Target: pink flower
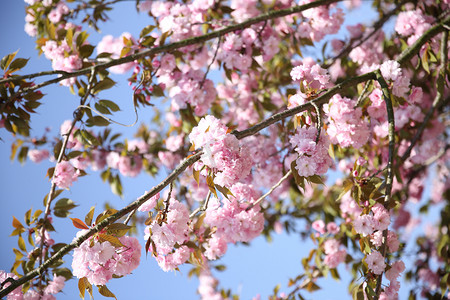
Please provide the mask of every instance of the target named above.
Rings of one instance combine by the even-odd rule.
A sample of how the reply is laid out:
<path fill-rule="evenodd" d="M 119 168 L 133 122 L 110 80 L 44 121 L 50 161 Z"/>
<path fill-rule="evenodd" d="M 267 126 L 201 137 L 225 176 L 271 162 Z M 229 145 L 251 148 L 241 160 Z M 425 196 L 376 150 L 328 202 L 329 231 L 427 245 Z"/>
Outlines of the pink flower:
<path fill-rule="evenodd" d="M 326 227 L 328 232 L 328 233 L 332 234 L 336 234 L 339 233 L 340 229 L 338 225 L 335 224 L 337 223 L 331 222 L 329 223 L 328 223 Z"/>
<path fill-rule="evenodd" d="M 386 81 L 390 80 L 395 81 L 398 77 L 402 75 L 402 71 L 398 62 L 394 60 L 388 60 L 383 63 L 380 67 L 380 72 L 381 70 L 382 75 Z"/>
<path fill-rule="evenodd" d="M 45 159 L 49 157 L 49 151 L 45 149 L 41 150 L 37 149 L 30 149 L 28 152 L 28 156 L 32 162 L 38 163 Z"/>
<path fill-rule="evenodd" d="M 48 286 L 44 289 L 45 294 L 56 294 L 60 292 L 64 287 L 65 283 L 65 277 L 61 276 L 58 276 L 55 274 L 54 273 L 53 280 L 49 282 Z"/>
<path fill-rule="evenodd" d="M 382 231 L 388 228 L 388 227 L 390 223 L 390 216 L 388 211 L 381 204 L 377 203 L 372 208 L 372 212 L 374 213 L 373 217 L 374 223 L 374 229 L 377 230 Z"/>
<path fill-rule="evenodd" d="M 370 133 L 367 121 L 362 116 L 362 110 L 360 107 L 354 108 L 356 101 L 348 98 L 343 98 L 338 94 L 332 97 L 328 105 L 324 105 L 324 110 L 328 115 L 328 120 L 329 122 L 327 130 L 331 143 L 338 144 L 343 147 L 353 147 L 357 149 L 362 147 L 367 141 Z"/>
<path fill-rule="evenodd" d="M 105 285 L 114 275 L 123 276 L 132 272 L 139 264 L 141 252 L 141 247 L 137 239 L 132 237 L 123 236 L 118 239 L 126 247 L 114 247 L 107 241 L 102 243 L 98 242 L 94 242 L 94 246 L 90 246 L 92 238 L 85 241 L 77 248 L 74 250 L 72 266 L 74 276 L 81 278 L 86 277 L 91 284 L 98 285 Z"/>
<path fill-rule="evenodd" d="M 59 188 L 66 189 L 67 189 L 71 186 L 73 182 L 77 180 L 78 175 L 76 171 L 70 163 L 66 161 L 61 161 L 61 162 L 57 164 L 55 168 L 54 173 L 52 180 L 52 183 L 56 184 Z"/>
<path fill-rule="evenodd" d="M 359 216 L 353 221 L 353 225 L 356 232 L 363 235 L 364 236 L 366 236 L 370 234 L 374 231 L 374 220 L 372 216 L 368 215 L 361 215 L 363 216 Z"/>
<path fill-rule="evenodd" d="M 326 255 L 324 259 L 324 264 L 328 266 L 330 268 L 335 268 L 341 263 L 345 261 L 346 254 L 347 254 L 345 249 L 343 249 Z"/>
<path fill-rule="evenodd" d="M 330 86 L 330 76 L 327 70 L 322 68 L 317 64 L 316 64 L 312 58 L 305 58 L 301 64 L 295 67 L 294 67 L 290 73 L 293 81 L 299 81 L 303 84 L 305 88 L 315 90 L 315 91 L 326 88 Z"/>
<path fill-rule="evenodd" d="M 324 244 L 324 250 L 325 254 L 332 254 L 338 251 L 339 250 L 340 242 L 335 239 L 328 239 Z"/>
<path fill-rule="evenodd" d="M 323 220 L 317 220 L 312 223 L 312 228 L 317 231 L 321 234 L 325 234 L 325 222 L 324 224 Z"/>
<path fill-rule="evenodd" d="M 386 265 L 384 261 L 384 257 L 377 251 L 374 251 L 367 255 L 366 260 L 367 265 L 368 263 L 368 268 L 373 271 L 374 274 L 378 275 L 382 274 L 386 267 Z"/>
<path fill-rule="evenodd" d="M 392 264 L 391 268 L 387 271 L 386 271 L 385 275 L 388 280 L 391 281 L 391 282 L 396 280 L 399 276 L 405 269 L 405 263 L 404 265 L 403 261 L 396 261 L 396 262 Z"/>
<path fill-rule="evenodd" d="M 388 247 L 390 252 L 394 252 L 398 251 L 398 250 L 400 243 L 399 241 L 396 233 L 391 231 L 388 231 L 387 242 Z"/>
<path fill-rule="evenodd" d="M 137 210 L 143 212 L 150 211 L 156 206 L 157 202 L 158 201 L 160 197 L 160 193 L 158 193 L 152 197 L 142 204 Z"/>

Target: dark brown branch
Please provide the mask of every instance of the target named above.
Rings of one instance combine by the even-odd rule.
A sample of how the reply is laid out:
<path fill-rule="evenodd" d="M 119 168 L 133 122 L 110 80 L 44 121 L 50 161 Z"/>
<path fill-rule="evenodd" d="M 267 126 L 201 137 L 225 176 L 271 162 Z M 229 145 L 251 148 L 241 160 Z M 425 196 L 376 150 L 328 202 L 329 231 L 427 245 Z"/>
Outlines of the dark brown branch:
<path fill-rule="evenodd" d="M 389 210 L 391 199 L 391 195 L 393 179 L 393 166 L 395 146 L 395 123 L 394 112 L 388 86 L 385 80 L 382 76 L 380 71 L 378 70 L 374 72 L 376 73 L 377 80 L 380 84 L 386 106 L 388 121 L 388 136 L 389 142 L 388 153 L 387 174 L 385 184 L 385 190 L 384 207 Z M 384 259 L 386 257 L 388 228 L 383 231 L 383 240 L 380 251 Z M 381 288 L 383 272 L 377 277 L 377 281 L 374 300 L 378 300 L 381 292 Z"/>

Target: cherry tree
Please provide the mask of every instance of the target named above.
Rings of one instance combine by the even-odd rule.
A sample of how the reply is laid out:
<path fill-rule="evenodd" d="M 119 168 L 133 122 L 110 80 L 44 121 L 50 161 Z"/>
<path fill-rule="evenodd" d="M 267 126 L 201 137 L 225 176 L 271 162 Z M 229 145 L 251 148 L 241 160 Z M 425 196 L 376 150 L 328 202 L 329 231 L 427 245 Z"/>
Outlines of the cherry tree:
<path fill-rule="evenodd" d="M 96 286 L 103 297 L 116 297 L 106 284 L 130 274 L 143 262 L 142 255 L 154 258 L 163 271 L 177 271 L 181 265 L 189 265 L 189 275 L 199 277 L 198 293 L 202 299 L 238 299 L 234 291 L 221 286 L 211 270 L 221 268 L 220 261 L 231 244 L 249 244 L 258 236 L 270 237 L 281 231 L 299 234 L 315 244 L 307 257 L 301 258 L 303 271 L 289 280 L 286 292 L 275 288 L 271 299 L 304 299 L 305 292 L 319 290 L 321 277 L 339 278 L 338 265 L 345 265 L 352 279 L 347 290 L 356 299 L 398 299 L 400 282 L 411 281 L 410 299 L 450 297 L 449 232 L 450 227 L 448 130 L 450 1 L 446 0 L 431 1 L 372 1 L 379 18 L 372 24 L 342 25 L 350 11 L 359 9 L 360 1 L 316 0 L 237 0 L 135 1 L 136 10 L 150 20 L 137 37 L 125 32 L 119 36 L 105 35 L 97 45 L 91 43 L 88 30 L 101 30 L 117 0 L 66 1 L 62 0 L 26 0 L 25 32 L 36 41 L 37 51 L 51 62 L 53 70 L 24 74 L 28 59 L 20 58 L 20 52 L 11 53 L 1 60 L 3 76 L 0 80 L 0 131 L 14 138 L 10 159 L 35 163 L 49 159 L 55 164 L 45 172 L 49 179 L 49 194 L 37 197 L 34 208 L 44 196 L 44 206 L 24 212 L 24 219 L 12 217 L 12 235 L 17 239 L 16 258 L 10 269 L 0 271 L 0 296 L 9 299 L 55 299 L 67 280 L 77 280 L 81 299 Z M 96 207 L 68 197 L 68 190 L 83 176 L 100 176 L 115 195 L 123 196 L 122 179 L 144 173 L 162 179 L 124 207 Z M 59 131 L 32 136 L 33 115 L 51 94 L 43 95 L 48 85 L 65 85 L 79 102 L 73 106 L 73 118 L 62 123 Z M 116 117 L 122 103 L 104 97 L 105 91 L 118 89 L 110 74 L 125 74 L 136 120 L 130 124 L 119 123 Z M 418 224 L 414 206 L 421 200 L 420 214 L 435 206 L 441 213 L 433 228 L 410 240 L 407 234 Z M 80 231 L 67 241 L 55 241 L 51 236 L 58 228 L 54 218 L 64 218 Z M 156 110 L 152 124 L 139 123 L 139 114 L 148 109 Z M 413 263 L 404 263 L 409 245 L 414 246 Z M 133 138 L 121 135 L 122 127 L 134 127 Z M 80 204 L 85 213 L 77 216 L 70 211 Z M 391 33 L 382 30 L 389 20 L 395 24 Z M 433 185 L 423 201 L 425 184 Z"/>

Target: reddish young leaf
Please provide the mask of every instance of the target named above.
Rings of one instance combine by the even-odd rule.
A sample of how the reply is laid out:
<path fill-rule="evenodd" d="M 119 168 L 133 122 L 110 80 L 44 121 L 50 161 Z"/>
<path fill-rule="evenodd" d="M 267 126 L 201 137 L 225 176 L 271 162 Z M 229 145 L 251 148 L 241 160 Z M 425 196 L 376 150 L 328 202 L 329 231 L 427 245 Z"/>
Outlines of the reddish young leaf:
<path fill-rule="evenodd" d="M 79 229 L 89 229 L 89 227 L 81 220 L 77 218 L 70 218 L 72 221 L 74 226 Z"/>

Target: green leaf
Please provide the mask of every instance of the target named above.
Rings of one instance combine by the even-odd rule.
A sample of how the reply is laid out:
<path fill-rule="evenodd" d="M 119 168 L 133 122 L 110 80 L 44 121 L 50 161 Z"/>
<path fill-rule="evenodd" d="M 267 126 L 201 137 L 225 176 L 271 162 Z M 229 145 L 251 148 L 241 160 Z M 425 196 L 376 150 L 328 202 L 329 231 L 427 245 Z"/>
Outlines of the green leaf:
<path fill-rule="evenodd" d="M 79 50 L 80 56 L 84 58 L 87 58 L 91 56 L 95 48 L 96 47 L 88 44 L 85 45 L 82 45 Z"/>
<path fill-rule="evenodd" d="M 70 153 L 66 155 L 67 159 L 69 159 L 69 160 L 77 157 L 83 154 L 83 152 L 81 151 L 71 151 Z"/>
<path fill-rule="evenodd" d="M 98 288 L 99 293 L 104 296 L 107 297 L 111 297 L 116 299 L 117 300 L 116 296 L 105 286 L 107 285 L 100 285 L 102 286 L 97 286 Z"/>
<path fill-rule="evenodd" d="M 97 138 L 88 131 L 86 130 L 79 130 L 79 132 L 84 140 L 85 141 L 90 145 L 93 146 L 100 146 L 100 143 Z"/>
<path fill-rule="evenodd" d="M 325 185 L 321 177 L 322 176 L 316 175 L 311 175 L 313 176 L 306 177 L 306 181 L 307 180 L 313 183 Z"/>
<path fill-rule="evenodd" d="M 199 178 L 200 172 L 199 170 L 195 170 L 195 168 L 193 168 L 193 176 L 199 187 Z"/>
<path fill-rule="evenodd" d="M 113 235 L 117 237 L 121 237 L 125 235 L 132 227 L 122 223 L 114 223 L 107 227 L 107 233 L 111 235 Z"/>
<path fill-rule="evenodd" d="M 102 105 L 98 103 L 95 103 L 95 109 L 101 113 L 104 114 L 111 114 L 111 113 L 107 107 Z"/>
<path fill-rule="evenodd" d="M 104 106 L 108 108 L 112 111 L 115 112 L 120 111 L 120 108 L 115 102 L 108 100 L 103 99 L 98 102 L 99 104 Z"/>
<path fill-rule="evenodd" d="M 18 58 L 17 58 L 10 64 L 9 69 L 12 70 L 17 70 L 21 69 L 26 66 L 26 65 L 29 60 L 30 59 Z"/>
<path fill-rule="evenodd" d="M 101 91 L 104 90 L 108 89 L 112 87 L 117 83 L 108 77 L 107 77 L 102 80 L 96 83 L 92 89 L 92 93 L 95 94 L 96 94 Z"/>
<path fill-rule="evenodd" d="M 86 120 L 86 125 L 90 127 L 95 126 L 107 126 L 111 123 L 109 121 L 104 118 L 100 116 L 94 116 Z"/>
<path fill-rule="evenodd" d="M 69 210 L 74 208 L 78 206 L 71 200 L 67 198 L 63 198 L 59 200 L 55 203 L 54 209 L 65 210 Z"/>

